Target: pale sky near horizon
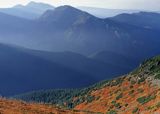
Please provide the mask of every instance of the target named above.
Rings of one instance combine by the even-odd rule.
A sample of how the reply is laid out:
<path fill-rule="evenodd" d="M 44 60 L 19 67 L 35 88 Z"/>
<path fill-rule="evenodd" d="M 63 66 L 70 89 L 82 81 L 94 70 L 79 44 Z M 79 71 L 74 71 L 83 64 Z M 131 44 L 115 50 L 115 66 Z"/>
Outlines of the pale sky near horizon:
<path fill-rule="evenodd" d="M 40 2 L 48 3 L 54 6 L 66 5 L 79 6 L 85 6 L 98 7 L 102 8 L 117 9 L 133 9 L 150 10 L 159 10 L 160 12 L 160 0 L 0 0 L 0 6 L 1 8 L 6 7 L 11 7 L 18 4 L 24 4 L 24 5 L 31 1 Z"/>

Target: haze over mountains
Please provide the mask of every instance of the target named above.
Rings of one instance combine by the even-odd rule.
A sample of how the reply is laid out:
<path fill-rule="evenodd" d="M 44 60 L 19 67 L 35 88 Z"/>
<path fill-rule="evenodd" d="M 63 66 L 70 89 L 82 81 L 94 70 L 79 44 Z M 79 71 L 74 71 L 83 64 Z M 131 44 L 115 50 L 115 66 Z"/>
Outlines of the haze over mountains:
<path fill-rule="evenodd" d="M 107 76 L 105 75 L 111 76 L 107 78 L 112 78 L 116 75 L 121 74 L 125 71 L 127 71 L 127 69 L 119 67 L 120 66 L 115 66 L 111 64 L 88 58 L 82 55 L 70 52 L 48 52 L 33 50 L 26 49 L 21 47 L 5 45 L 4 44 L 0 44 L 0 50 L 1 48 L 0 55 L 0 73 L 1 77 L 0 86 L 0 91 L 1 95 L 10 95 L 19 94 L 24 92 L 42 89 L 61 88 L 79 88 L 87 86 L 103 79 Z"/>
<path fill-rule="evenodd" d="M 43 58 L 44 57 L 37 56 L 32 54 L 32 50 L 29 50 L 17 47 L 13 47 L 1 44 L 0 46 L 1 50 L 0 55 L 0 63 L 1 61 L 0 68 L 1 79 L 0 84 L 0 91 L 1 95 L 11 95 L 19 93 L 22 93 L 26 91 L 42 89 L 49 89 L 53 87 L 58 88 L 63 88 L 78 87 L 87 86 L 84 84 L 94 83 L 92 82 L 97 81 L 93 77 L 86 73 L 82 72 L 76 70 L 57 63 L 48 60 Z M 82 77 L 86 79 L 84 81 Z"/>
<path fill-rule="evenodd" d="M 57 51 L 71 51 L 87 55 L 90 55 L 102 51 L 109 51 L 118 53 L 123 54 L 128 54 L 134 56 L 136 52 L 139 56 L 143 56 L 142 52 L 145 54 L 150 53 L 154 54 L 158 51 L 157 47 L 159 43 L 159 32 L 154 30 L 125 23 L 120 22 L 113 20 L 116 18 L 103 19 L 97 18 L 87 13 L 74 8 L 69 6 L 61 6 L 52 11 L 51 9 L 47 11 L 39 18 L 35 20 L 28 20 L 8 15 L 2 14 L 2 12 L 0 18 L 1 20 L 0 25 L 4 27 L 1 30 L 0 41 L 15 44 L 30 48 L 42 50 Z M 149 24 L 150 24 L 150 21 L 145 21 Z M 151 50 L 155 50 L 155 52 L 150 52 Z M 143 19 L 147 20 L 146 17 Z M 154 42 L 154 46 L 152 45 Z M 139 52 L 137 52 L 138 48 Z"/>
<path fill-rule="evenodd" d="M 20 4 L 10 8 L 1 8 L 0 11 L 1 12 L 12 15 L 20 17 L 29 19 L 33 19 L 37 18 L 41 15 L 47 10 L 52 10 L 50 9 L 54 10 L 55 7 L 51 5 L 43 3 L 33 2 L 31 2 L 26 5 L 20 5 Z M 108 9 L 102 8 L 90 7 L 86 7 L 80 6 L 82 7 L 76 7 L 79 9 L 83 11 L 85 11 L 97 17 L 101 18 L 105 18 L 115 16 L 122 13 L 131 13 L 140 12 L 137 10 L 131 10 L 115 9 Z"/>
<path fill-rule="evenodd" d="M 116 21 L 124 23 L 129 24 L 136 26 L 142 27 L 144 28 L 153 29 L 160 30 L 160 22 L 159 24 L 160 15 L 159 13 L 147 12 L 141 12 L 137 13 L 129 14 L 125 13 L 121 14 L 118 15 L 113 18 L 112 19 Z"/>
<path fill-rule="evenodd" d="M 160 37 L 159 28 L 160 28 L 159 19 L 160 13 L 143 12 L 130 14 L 121 14 L 114 17 L 102 19 L 103 18 L 98 18 L 88 13 L 75 8 L 71 6 L 62 6 L 55 8 L 49 5 L 32 2 L 26 6 L 17 6 L 10 9 L 2 9 L 0 15 L 0 30 L 1 54 L 0 61 L 2 61 L 0 74 L 3 80 L 0 84 L 2 94 L 7 95 L 11 95 L 22 92 L 40 89 L 59 88 L 70 88 L 83 87 L 104 79 L 109 79 L 121 74 L 126 73 L 135 68 L 140 62 L 149 57 L 159 54 L 160 50 L 159 46 L 160 42 Z M 32 15 L 24 15 L 27 17 L 23 17 L 15 12 L 14 8 L 20 12 L 26 12 Z M 10 13 L 5 10 L 13 11 Z M 27 83 L 31 84 L 26 87 Z M 5 86 L 9 89 L 4 89 Z M 10 65 L 8 61 L 13 64 Z M 10 83 L 8 86 L 8 80 Z M 10 46 L 15 45 L 17 46 Z"/>
<path fill-rule="evenodd" d="M 55 7 L 48 4 L 35 2 L 32 2 L 28 3 L 28 4 L 24 6 L 25 5 L 17 5 L 11 8 L 1 8 L 0 11 L 1 12 L 11 15 L 20 17 L 28 19 L 33 19 L 37 18 L 41 15 L 47 10 L 51 9 L 55 9 L 53 8 Z"/>
<path fill-rule="evenodd" d="M 120 9 L 108 9 L 102 8 L 88 7 L 80 6 L 82 7 L 76 7 L 79 9 L 83 11 L 85 11 L 97 17 L 102 18 L 106 18 L 115 16 L 119 14 L 126 13 L 130 13 L 128 14 L 139 12 L 139 10 L 134 10 Z"/>

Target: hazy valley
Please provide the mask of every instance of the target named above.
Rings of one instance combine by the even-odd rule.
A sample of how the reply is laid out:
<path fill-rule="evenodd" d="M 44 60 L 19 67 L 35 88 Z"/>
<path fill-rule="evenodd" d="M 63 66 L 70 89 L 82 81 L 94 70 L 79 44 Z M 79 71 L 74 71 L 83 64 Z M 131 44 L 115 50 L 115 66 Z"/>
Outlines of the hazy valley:
<path fill-rule="evenodd" d="M 5 114 L 91 114 L 137 114 L 141 113 L 148 114 L 160 113 L 160 103 L 158 102 L 160 98 L 159 90 L 160 68 L 160 57 L 158 56 L 160 53 L 160 13 L 157 11 L 150 12 L 145 10 L 109 9 L 83 6 L 77 7 L 66 5 L 57 7 L 43 3 L 31 2 L 26 5 L 19 5 L 9 8 L 0 8 L 0 93 L 1 97 L 0 100 L 0 113 Z M 14 104 L 16 107 L 12 108 Z"/>

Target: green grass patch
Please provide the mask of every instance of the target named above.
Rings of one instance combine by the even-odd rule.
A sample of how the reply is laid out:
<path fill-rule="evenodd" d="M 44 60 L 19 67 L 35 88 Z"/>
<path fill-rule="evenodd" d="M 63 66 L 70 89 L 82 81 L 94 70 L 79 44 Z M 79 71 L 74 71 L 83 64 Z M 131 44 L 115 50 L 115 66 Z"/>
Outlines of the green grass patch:
<path fill-rule="evenodd" d="M 137 108 L 133 109 L 132 113 L 135 114 L 137 112 L 138 112 L 139 109 L 136 107 Z"/>
<path fill-rule="evenodd" d="M 160 74 L 157 74 L 155 77 L 155 79 L 160 79 Z"/>
<path fill-rule="evenodd" d="M 144 104 L 156 98 L 156 96 L 154 95 L 150 95 L 146 97 L 146 96 L 141 97 L 137 99 L 137 102 L 141 103 L 139 104 Z"/>
<path fill-rule="evenodd" d="M 120 93 L 116 98 L 116 100 L 118 100 L 122 98 L 123 97 L 123 93 Z"/>
<path fill-rule="evenodd" d="M 118 113 L 114 110 L 112 110 L 106 113 L 107 114 L 116 114 Z"/>

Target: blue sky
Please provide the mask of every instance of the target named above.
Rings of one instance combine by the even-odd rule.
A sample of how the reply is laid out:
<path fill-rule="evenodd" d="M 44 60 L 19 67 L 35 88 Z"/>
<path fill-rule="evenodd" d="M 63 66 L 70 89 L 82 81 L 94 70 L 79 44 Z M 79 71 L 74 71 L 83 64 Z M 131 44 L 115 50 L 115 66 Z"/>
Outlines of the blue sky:
<path fill-rule="evenodd" d="M 99 7 L 103 8 L 120 9 L 135 9 L 152 10 L 159 10 L 160 12 L 160 0 L 0 0 L 0 7 L 10 7 L 17 4 L 26 4 L 31 1 L 40 2 L 48 3 L 53 5 L 55 6 L 66 5 L 64 4 L 75 6 L 86 6 Z"/>

